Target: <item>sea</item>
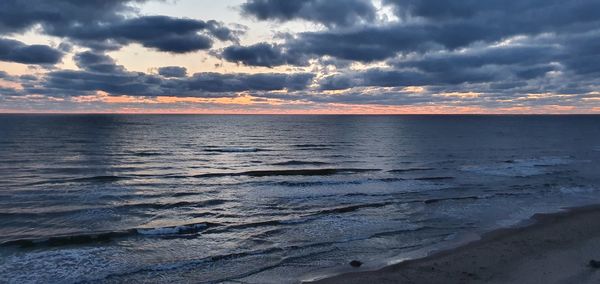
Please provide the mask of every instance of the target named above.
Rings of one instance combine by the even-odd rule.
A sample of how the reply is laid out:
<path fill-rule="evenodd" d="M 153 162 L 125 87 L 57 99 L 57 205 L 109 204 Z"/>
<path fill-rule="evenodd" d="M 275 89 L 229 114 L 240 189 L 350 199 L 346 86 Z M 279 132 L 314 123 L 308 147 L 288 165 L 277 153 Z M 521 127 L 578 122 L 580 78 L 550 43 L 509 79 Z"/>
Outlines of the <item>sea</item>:
<path fill-rule="evenodd" d="M 537 213 L 547 213 L 600 202 L 600 116 L 586 115 L 539 116 L 535 115 L 408 115 L 404 116 L 298 115 L 25 115 L 0 115 L 0 283 L 296 283 L 345 272 L 375 269 L 473 240 L 494 229 L 521 225 Z M 348 265 L 352 259 L 364 263 L 359 269 Z"/>

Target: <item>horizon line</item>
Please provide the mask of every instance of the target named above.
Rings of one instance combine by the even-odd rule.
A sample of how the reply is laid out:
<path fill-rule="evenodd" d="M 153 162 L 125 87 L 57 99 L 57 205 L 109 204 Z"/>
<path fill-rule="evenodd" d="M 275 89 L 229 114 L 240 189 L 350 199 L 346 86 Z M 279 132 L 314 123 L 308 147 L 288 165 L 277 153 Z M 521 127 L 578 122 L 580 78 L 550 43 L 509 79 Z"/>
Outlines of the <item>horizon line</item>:
<path fill-rule="evenodd" d="M 218 113 L 204 113 L 184 112 L 180 113 L 168 112 L 0 112 L 0 115 L 204 115 L 209 116 L 209 115 L 254 116 L 271 116 L 275 115 L 280 116 L 420 116 L 418 115 L 425 116 L 589 116 L 600 115 L 598 112 L 578 113 L 232 113 L 228 112 Z"/>

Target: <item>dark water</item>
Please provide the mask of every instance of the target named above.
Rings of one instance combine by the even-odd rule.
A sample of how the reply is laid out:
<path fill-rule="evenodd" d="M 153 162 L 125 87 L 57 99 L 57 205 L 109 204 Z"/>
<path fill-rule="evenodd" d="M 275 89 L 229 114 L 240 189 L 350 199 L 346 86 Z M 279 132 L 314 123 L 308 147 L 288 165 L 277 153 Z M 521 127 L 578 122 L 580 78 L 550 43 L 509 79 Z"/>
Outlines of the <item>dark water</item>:
<path fill-rule="evenodd" d="M 537 212 L 553 212 L 563 207 L 599 202 L 600 194 L 600 116 L 248 116 L 10 115 L 0 117 L 0 283 L 45 283 L 150 281 L 155 282 L 206 282 L 287 283 L 347 270 L 350 259 L 365 261 L 367 270 L 391 261 L 419 255 L 494 228 L 513 225 Z"/>

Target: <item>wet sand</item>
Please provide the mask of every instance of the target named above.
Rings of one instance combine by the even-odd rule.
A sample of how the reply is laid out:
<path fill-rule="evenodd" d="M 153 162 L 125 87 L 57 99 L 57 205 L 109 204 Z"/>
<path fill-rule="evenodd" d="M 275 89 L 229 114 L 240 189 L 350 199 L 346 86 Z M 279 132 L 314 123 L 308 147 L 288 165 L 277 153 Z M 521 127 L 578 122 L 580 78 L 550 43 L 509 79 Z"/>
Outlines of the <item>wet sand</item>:
<path fill-rule="evenodd" d="M 315 283 L 492 283 L 600 283 L 600 268 L 592 268 L 589 264 L 591 259 L 600 260 L 600 205 L 573 209 L 559 213 L 534 216 L 532 225 L 522 227 L 498 230 L 486 234 L 479 240 L 457 248 L 432 254 L 425 258 L 403 262 L 375 271 L 347 273 L 318 281 Z"/>

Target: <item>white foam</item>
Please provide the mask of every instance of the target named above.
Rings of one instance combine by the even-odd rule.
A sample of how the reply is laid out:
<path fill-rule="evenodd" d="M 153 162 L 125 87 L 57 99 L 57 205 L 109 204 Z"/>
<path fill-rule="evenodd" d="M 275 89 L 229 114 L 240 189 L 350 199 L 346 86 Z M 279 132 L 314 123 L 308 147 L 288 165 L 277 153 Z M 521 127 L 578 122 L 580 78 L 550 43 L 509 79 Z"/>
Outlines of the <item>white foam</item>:
<path fill-rule="evenodd" d="M 118 251 L 113 251 L 102 248 L 79 248 L 75 249 L 61 249 L 38 252 L 32 252 L 20 253 L 6 257 L 3 261 L 0 261 L 0 275 L 2 275 L 0 282 L 5 283 L 70 283 L 92 281 L 102 279 L 111 274 L 120 271 L 125 267 L 123 263 L 118 263 L 114 261 L 115 257 L 119 255 Z"/>

